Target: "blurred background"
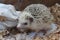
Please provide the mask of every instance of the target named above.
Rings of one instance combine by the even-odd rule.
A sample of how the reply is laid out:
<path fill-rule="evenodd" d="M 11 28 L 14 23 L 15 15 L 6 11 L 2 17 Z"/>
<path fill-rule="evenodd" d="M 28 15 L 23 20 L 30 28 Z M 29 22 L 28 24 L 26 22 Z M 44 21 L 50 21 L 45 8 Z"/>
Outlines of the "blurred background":
<path fill-rule="evenodd" d="M 22 11 L 27 5 L 40 3 L 41 4 L 43 4 L 49 7 L 55 4 L 55 3 L 59 3 L 60 5 L 60 0 L 0 0 L 0 3 L 11 4 L 15 6 L 17 10 L 18 10 Z"/>

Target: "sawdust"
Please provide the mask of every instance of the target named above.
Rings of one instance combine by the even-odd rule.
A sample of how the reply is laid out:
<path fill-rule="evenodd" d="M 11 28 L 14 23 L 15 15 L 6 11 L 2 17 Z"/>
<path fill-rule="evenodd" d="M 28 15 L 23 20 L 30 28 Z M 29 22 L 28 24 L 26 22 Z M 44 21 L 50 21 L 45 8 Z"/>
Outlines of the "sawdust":
<path fill-rule="evenodd" d="M 0 16 L 0 21 L 6 21 L 7 20 L 6 17 L 2 16 Z"/>
<path fill-rule="evenodd" d="M 58 4 L 57 5 L 53 5 L 52 7 L 50 7 L 50 10 L 54 16 L 55 18 L 55 22 L 57 25 L 58 28 L 57 29 L 57 30 L 48 36 L 42 38 L 37 36 L 34 40 L 60 40 L 60 25 L 59 25 L 60 24 L 60 5 Z M 5 17 L 0 16 L 0 21 L 5 21 L 6 19 Z M 3 32 L 0 34 L 0 39 L 3 39 L 2 35 L 4 32 Z M 13 30 L 13 32 L 12 33 L 15 32 L 16 34 L 19 33 L 19 32 L 16 33 L 15 31 L 17 30 L 15 29 L 15 31 Z M 10 33 L 12 30 L 10 30 Z"/>

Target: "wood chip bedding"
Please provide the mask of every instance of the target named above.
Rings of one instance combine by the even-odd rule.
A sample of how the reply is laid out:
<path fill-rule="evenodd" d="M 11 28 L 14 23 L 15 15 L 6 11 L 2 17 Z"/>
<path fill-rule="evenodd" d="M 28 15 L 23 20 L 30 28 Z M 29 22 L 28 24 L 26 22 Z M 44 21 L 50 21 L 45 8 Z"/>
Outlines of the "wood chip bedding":
<path fill-rule="evenodd" d="M 48 36 L 42 38 L 38 36 L 34 37 L 36 38 L 31 38 L 31 35 L 29 34 L 27 35 L 26 33 L 22 33 L 18 32 L 14 35 L 6 36 L 7 37 L 3 38 L 2 34 L 6 33 L 4 32 L 0 33 L 0 40 L 60 40 L 60 27 L 59 23 L 60 25 L 59 21 L 60 23 L 59 19 L 60 21 L 59 17 L 60 19 L 59 14 L 59 10 L 60 12 L 59 7 L 60 9 L 59 3 L 58 5 L 54 5 L 51 7 L 50 8 L 51 11 L 55 18 L 55 23 L 57 23 L 57 28 L 58 26 L 57 30 Z M 5 20 L 5 18 L 0 18 L 3 20 Z M 13 29 L 11 30 L 8 31 L 12 31 Z M 14 29 L 15 30 L 14 33 L 16 30 L 16 29 Z M 19 30 L 17 30 L 17 31 L 18 31 Z"/>

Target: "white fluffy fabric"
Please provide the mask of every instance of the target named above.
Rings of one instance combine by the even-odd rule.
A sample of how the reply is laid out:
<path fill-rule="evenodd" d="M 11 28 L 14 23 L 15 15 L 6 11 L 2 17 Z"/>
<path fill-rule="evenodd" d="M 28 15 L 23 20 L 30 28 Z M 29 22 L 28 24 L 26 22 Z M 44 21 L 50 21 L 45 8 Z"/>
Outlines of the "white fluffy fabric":
<path fill-rule="evenodd" d="M 20 11 L 16 11 L 15 7 L 14 6 L 10 4 L 6 4 L 0 3 L 0 16 L 3 16 L 7 18 L 7 20 L 2 22 L 0 20 L 0 30 L 5 30 L 7 26 L 8 27 L 13 27 L 17 25 L 17 20 L 20 13 Z"/>

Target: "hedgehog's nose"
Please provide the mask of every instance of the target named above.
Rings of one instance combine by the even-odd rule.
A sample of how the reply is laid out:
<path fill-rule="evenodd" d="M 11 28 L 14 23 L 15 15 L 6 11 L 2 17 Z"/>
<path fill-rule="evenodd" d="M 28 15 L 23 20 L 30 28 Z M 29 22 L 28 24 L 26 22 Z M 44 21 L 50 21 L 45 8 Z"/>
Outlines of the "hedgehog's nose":
<path fill-rule="evenodd" d="M 33 22 L 33 18 L 31 16 L 29 19 L 30 22 Z"/>
<path fill-rule="evenodd" d="M 18 29 L 20 29 L 20 27 L 15 27 Z"/>
<path fill-rule="evenodd" d="M 21 26 L 19 23 L 17 26 L 17 28 L 18 30 Z"/>

